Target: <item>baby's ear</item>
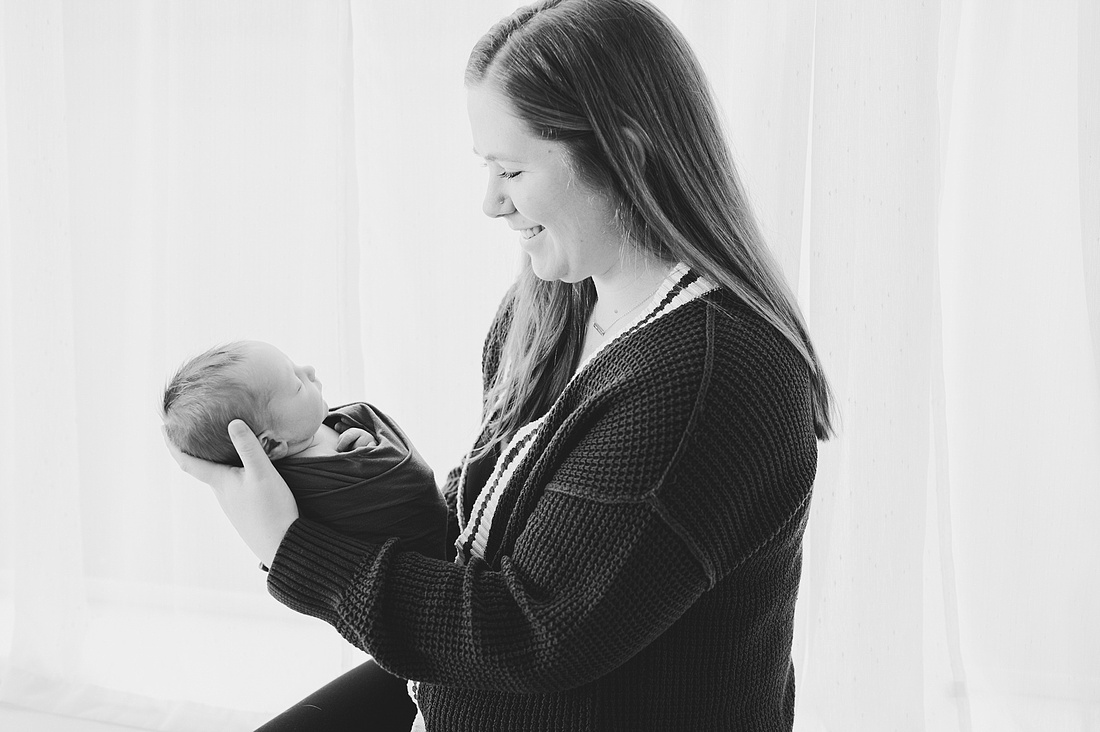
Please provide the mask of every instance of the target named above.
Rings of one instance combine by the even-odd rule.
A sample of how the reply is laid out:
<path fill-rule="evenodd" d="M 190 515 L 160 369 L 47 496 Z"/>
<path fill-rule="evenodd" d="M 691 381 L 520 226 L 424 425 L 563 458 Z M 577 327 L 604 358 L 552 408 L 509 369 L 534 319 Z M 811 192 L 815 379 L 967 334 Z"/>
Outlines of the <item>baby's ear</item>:
<path fill-rule="evenodd" d="M 280 459 L 286 456 L 289 450 L 289 444 L 284 440 L 280 440 L 273 437 L 270 430 L 266 430 L 257 436 L 268 457 L 272 461 Z"/>

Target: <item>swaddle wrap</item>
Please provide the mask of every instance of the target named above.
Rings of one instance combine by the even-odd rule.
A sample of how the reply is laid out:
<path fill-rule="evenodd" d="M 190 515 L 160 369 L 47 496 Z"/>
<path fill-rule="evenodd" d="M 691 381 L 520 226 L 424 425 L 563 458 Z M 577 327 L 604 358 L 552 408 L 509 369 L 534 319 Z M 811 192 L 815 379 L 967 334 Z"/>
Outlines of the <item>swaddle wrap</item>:
<path fill-rule="evenodd" d="M 440 559 L 445 556 L 447 509 L 430 468 L 397 424 L 379 410 L 368 404 L 360 402 L 332 408 L 324 423 L 334 428 L 340 423 L 365 430 L 375 436 L 377 444 L 329 456 L 291 457 L 273 463 L 293 493 L 302 516 L 319 522 L 351 538 L 380 543 L 391 537 L 399 537 L 406 548 Z"/>

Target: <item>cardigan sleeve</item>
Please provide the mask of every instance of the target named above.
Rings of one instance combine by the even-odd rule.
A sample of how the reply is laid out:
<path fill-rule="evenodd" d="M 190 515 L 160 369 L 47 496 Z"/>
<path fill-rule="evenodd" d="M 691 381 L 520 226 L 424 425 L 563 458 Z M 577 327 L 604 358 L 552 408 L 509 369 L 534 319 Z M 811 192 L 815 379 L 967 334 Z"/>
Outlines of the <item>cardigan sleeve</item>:
<path fill-rule="evenodd" d="M 380 546 L 356 543 L 303 518 L 292 524 L 267 575 L 269 591 L 288 607 L 331 623 L 346 640 L 372 655 L 382 667 L 399 676 L 433 683 L 517 692 L 542 693 L 566 690 L 592 681 L 625 662 L 678 618 L 707 587 L 707 579 L 670 529 L 642 504 L 599 506 L 587 500 L 549 494 L 546 503 L 532 519 L 529 538 L 495 570 L 478 558 L 463 566 L 400 550 L 394 540 Z M 547 546 L 536 546 L 539 537 L 553 534 L 560 520 L 568 521 L 585 542 L 561 543 L 562 553 L 553 557 Z"/>
<path fill-rule="evenodd" d="M 402 677 L 449 685 L 521 692 L 555 692 L 588 683 L 621 665 L 675 623 L 703 592 L 768 545 L 809 494 L 804 480 L 777 497 L 780 483 L 808 468 L 784 465 L 799 449 L 778 449 L 768 441 L 786 435 L 787 409 L 806 387 L 802 380 L 753 373 L 774 367 L 767 352 L 750 361 L 738 358 L 737 337 L 718 334 L 711 314 L 699 350 L 706 355 L 687 365 L 678 362 L 673 384 L 647 387 L 629 379 L 582 413 L 570 437 L 549 441 L 538 461 L 547 481 L 512 545 L 494 568 L 477 558 L 463 566 L 401 551 L 393 541 L 380 546 L 350 541 L 302 518 L 289 528 L 268 576 L 269 591 L 289 608 L 324 619 L 386 669 Z M 760 398 L 759 391 L 775 388 L 788 396 Z"/>

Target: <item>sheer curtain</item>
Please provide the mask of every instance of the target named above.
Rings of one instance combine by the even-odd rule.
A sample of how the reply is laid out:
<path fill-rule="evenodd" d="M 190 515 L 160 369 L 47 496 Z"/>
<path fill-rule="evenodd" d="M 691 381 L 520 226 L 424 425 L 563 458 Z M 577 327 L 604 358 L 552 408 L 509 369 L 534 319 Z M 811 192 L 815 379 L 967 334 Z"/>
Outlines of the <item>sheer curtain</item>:
<path fill-rule="evenodd" d="M 266 596 L 263 576 L 204 488 L 177 471 L 160 442 L 156 405 L 165 377 L 183 358 L 219 340 L 262 338 L 318 369 L 331 404 L 366 398 L 397 417 L 441 476 L 455 462 L 477 426 L 480 340 L 516 264 L 514 241 L 479 212 L 484 173 L 471 155 L 461 80 L 466 55 L 479 35 L 518 2 L 118 2 L 0 1 L 0 703 L 159 730 L 245 730 L 362 658 L 323 624 L 293 614 Z M 837 392 L 842 431 L 822 449 L 795 640 L 801 730 L 1100 730 L 1100 638 L 1091 619 L 1100 615 L 1100 539 L 1100 185 L 1100 6 L 1094 2 L 665 1 L 658 3 L 686 32 L 712 77 L 746 181 L 776 253 L 798 293 Z"/>

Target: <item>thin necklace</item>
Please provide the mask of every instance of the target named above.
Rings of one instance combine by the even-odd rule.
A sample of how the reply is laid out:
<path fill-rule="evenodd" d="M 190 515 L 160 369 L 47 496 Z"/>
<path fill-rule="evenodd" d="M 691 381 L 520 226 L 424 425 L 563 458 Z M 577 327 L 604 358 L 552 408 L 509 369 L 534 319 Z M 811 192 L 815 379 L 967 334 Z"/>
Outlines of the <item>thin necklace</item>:
<path fill-rule="evenodd" d="M 632 312 L 651 299 L 654 293 L 651 293 L 631 308 L 623 313 L 605 328 L 603 328 L 592 318 L 592 326 L 602 337 L 627 315 Z"/>

